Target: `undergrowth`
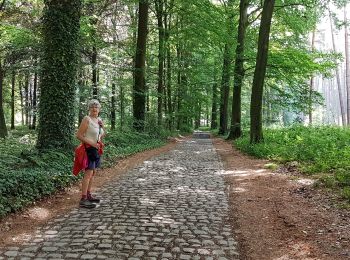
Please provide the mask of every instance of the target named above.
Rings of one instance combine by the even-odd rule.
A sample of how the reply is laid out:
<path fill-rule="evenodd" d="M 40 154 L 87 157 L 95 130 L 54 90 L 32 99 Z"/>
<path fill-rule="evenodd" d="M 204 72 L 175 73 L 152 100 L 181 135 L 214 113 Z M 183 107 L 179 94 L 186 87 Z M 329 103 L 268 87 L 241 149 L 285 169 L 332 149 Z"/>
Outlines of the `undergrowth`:
<path fill-rule="evenodd" d="M 297 161 L 299 166 L 299 170 L 306 174 L 317 174 L 321 176 L 320 179 L 321 183 L 330 188 L 340 188 L 343 196 L 350 201 L 350 129 L 337 127 L 309 127 L 295 126 L 295 127 L 276 129 L 264 129 L 264 140 L 262 143 L 253 145 L 249 143 L 249 136 L 246 132 L 243 137 L 235 141 L 236 147 L 245 152 L 260 158 L 265 158 L 274 160 L 280 163 L 285 163 L 293 161 Z"/>

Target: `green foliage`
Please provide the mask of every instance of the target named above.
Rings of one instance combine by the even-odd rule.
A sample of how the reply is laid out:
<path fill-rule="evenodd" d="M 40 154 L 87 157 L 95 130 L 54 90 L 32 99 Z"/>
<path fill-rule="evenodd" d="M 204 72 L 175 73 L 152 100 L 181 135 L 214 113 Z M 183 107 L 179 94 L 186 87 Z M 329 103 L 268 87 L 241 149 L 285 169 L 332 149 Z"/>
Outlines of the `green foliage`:
<path fill-rule="evenodd" d="M 235 141 L 235 145 L 243 151 L 261 158 L 267 158 L 279 162 L 284 163 L 292 161 L 296 161 L 300 163 L 299 169 L 306 174 L 322 173 L 326 174 L 319 179 L 328 187 L 337 187 L 349 189 L 350 185 L 350 129 L 346 128 L 332 127 L 310 127 L 294 126 L 294 127 L 279 129 L 266 129 L 264 133 L 264 143 L 251 145 L 249 142 L 249 136 L 246 135 Z M 344 190 L 347 195 L 348 193 Z"/>
<path fill-rule="evenodd" d="M 35 149 L 32 140 L 36 137 L 30 133 L 20 137 L 13 137 L 3 140 L 0 144 L 0 151 L 2 155 L 0 165 L 0 218 L 11 212 L 17 211 L 35 200 L 51 194 L 66 187 L 79 179 L 71 174 L 73 151 L 59 150 L 49 150 L 44 153 L 40 153 Z M 14 132 L 13 136 L 19 136 L 19 133 Z"/>

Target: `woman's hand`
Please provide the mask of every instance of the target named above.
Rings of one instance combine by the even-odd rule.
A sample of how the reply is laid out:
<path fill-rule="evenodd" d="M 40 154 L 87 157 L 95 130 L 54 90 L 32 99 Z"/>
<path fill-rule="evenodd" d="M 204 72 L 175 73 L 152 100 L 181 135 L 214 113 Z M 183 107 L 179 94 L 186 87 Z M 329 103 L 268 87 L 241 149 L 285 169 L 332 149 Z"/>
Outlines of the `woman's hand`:
<path fill-rule="evenodd" d="M 93 144 L 92 146 L 97 149 L 101 148 L 100 147 L 100 143 L 96 142 L 98 143 Z"/>

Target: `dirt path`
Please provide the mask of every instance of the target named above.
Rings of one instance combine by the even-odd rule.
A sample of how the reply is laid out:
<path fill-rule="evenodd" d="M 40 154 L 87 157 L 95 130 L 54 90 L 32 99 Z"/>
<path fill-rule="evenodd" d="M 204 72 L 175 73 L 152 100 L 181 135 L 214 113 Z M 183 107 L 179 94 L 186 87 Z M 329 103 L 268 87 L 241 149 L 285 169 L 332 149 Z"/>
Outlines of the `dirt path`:
<path fill-rule="evenodd" d="M 240 247 L 241 259 L 254 259 L 258 260 L 271 259 L 277 260 L 298 259 L 326 259 L 333 260 L 350 259 L 350 216 L 349 211 L 340 209 L 335 207 L 336 198 L 312 187 L 307 181 L 292 175 L 275 173 L 263 168 L 267 161 L 254 159 L 244 155 L 233 148 L 230 143 L 219 139 L 214 139 L 214 144 L 225 166 L 231 209 L 232 226 L 236 233 Z"/>

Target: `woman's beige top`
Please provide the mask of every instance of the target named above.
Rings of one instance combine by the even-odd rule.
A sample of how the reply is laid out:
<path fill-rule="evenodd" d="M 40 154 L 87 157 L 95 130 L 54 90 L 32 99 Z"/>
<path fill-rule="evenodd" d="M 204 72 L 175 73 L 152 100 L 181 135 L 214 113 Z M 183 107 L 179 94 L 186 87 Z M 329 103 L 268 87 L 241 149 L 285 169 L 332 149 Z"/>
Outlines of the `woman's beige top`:
<path fill-rule="evenodd" d="M 99 141 L 100 137 L 103 135 L 103 131 L 102 127 L 101 130 L 100 127 L 98 123 L 93 121 L 93 120 L 91 117 L 87 116 L 89 123 L 88 122 L 88 127 L 85 133 L 85 137 L 93 141 Z M 97 118 L 99 122 L 100 119 L 101 118 Z M 100 134 L 99 132 L 100 131 Z"/>

